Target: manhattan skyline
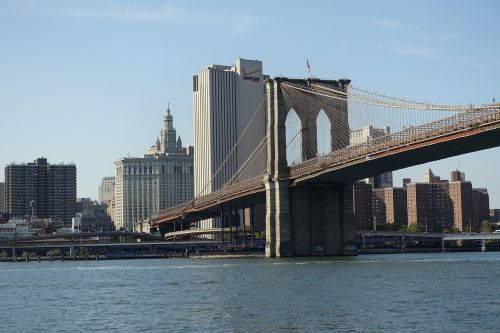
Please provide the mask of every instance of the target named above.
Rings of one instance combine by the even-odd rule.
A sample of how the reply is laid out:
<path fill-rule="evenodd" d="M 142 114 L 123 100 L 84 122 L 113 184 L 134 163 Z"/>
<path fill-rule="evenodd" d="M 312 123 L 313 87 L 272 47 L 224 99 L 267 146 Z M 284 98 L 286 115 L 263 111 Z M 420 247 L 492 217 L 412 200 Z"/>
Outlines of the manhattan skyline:
<path fill-rule="evenodd" d="M 124 156 L 142 156 L 155 139 L 168 103 L 176 120 L 177 131 L 187 145 L 193 143 L 191 77 L 209 64 L 230 64 L 238 57 L 262 60 L 265 73 L 273 76 L 304 77 L 309 63 L 312 75 L 325 79 L 350 78 L 353 86 L 406 98 L 443 103 L 490 103 L 494 97 L 500 101 L 500 62 L 496 55 L 499 48 L 494 42 L 500 24 L 495 17 L 500 5 L 492 1 L 482 1 L 477 4 L 462 2 L 405 2 L 385 1 L 380 4 L 358 1 L 352 3 L 332 2 L 303 3 L 290 1 L 285 9 L 277 3 L 258 1 L 250 8 L 224 1 L 211 4 L 201 2 L 157 1 L 62 2 L 58 1 L 7 1 L 0 3 L 0 51 L 2 55 L 0 89 L 0 111 L 3 138 L 0 143 L 1 160 L 0 179 L 4 177 L 4 165 L 14 162 L 28 162 L 45 155 L 52 163 L 75 162 L 78 172 L 78 196 L 97 199 L 97 189 L 102 177 L 114 175 L 114 161 Z M 491 208 L 500 208 L 500 183 L 495 172 L 500 160 L 500 148 L 495 148 L 401 170 L 394 173 L 395 185 L 399 186 L 403 176 L 420 182 L 424 168 L 430 168 L 445 178 L 458 166 L 476 186 L 488 188 Z"/>

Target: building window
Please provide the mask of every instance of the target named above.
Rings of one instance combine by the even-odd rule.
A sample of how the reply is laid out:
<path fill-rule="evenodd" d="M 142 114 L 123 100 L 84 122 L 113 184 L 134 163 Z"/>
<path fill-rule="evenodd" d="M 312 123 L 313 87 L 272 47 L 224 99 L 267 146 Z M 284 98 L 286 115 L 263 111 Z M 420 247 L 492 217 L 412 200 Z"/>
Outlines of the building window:
<path fill-rule="evenodd" d="M 193 76 L 193 92 L 197 92 L 198 90 L 198 75 L 194 75 L 196 76 Z"/>

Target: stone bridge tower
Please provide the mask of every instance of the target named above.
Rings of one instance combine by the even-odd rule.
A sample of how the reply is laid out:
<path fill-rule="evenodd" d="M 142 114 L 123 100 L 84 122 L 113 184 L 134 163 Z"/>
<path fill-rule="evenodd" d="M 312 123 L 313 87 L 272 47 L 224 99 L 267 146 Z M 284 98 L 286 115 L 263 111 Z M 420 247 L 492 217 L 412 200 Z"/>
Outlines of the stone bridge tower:
<path fill-rule="evenodd" d="M 322 109 L 327 115 L 331 124 L 331 146 L 332 151 L 345 147 L 349 142 L 349 134 L 347 108 L 347 101 L 340 99 L 335 103 L 319 94 L 309 93 L 314 90 L 314 84 L 319 84 L 332 90 L 339 91 L 339 95 L 345 96 L 350 80 L 290 80 L 283 77 L 266 80 L 267 108 L 267 160 L 266 191 L 266 257 L 322 255 L 339 255 L 344 253 L 345 246 L 352 237 L 346 237 L 351 234 L 346 226 L 343 202 L 344 185 L 337 183 L 292 184 L 287 163 L 286 150 L 286 132 L 285 123 L 287 115 L 292 108 L 297 114 L 302 124 L 302 162 L 317 156 L 316 137 L 317 139 L 316 118 Z M 292 84 L 299 93 L 292 97 L 287 91 Z M 304 96 L 299 96 L 302 90 Z"/>

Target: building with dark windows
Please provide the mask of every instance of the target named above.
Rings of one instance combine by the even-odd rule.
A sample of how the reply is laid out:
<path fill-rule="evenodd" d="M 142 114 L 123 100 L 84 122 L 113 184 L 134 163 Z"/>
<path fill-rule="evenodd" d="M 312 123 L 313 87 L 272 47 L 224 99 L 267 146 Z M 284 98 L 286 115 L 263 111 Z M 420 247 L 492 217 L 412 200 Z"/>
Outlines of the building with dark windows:
<path fill-rule="evenodd" d="M 489 199 L 489 195 L 486 188 L 472 188 L 472 222 L 476 229 L 479 229 L 482 221 L 489 221 L 490 219 Z"/>
<path fill-rule="evenodd" d="M 449 228 L 453 227 L 453 209 L 452 202 L 449 196 L 448 182 L 440 182 L 438 183 L 412 183 L 406 184 L 407 196 L 407 203 L 408 225 L 418 223 L 424 225 L 428 231 L 438 231 L 444 228 Z"/>
<path fill-rule="evenodd" d="M 344 194 L 344 213 L 346 217 L 350 222 L 353 229 L 362 231 L 374 229 L 372 205 L 372 186 L 363 181 L 359 181 L 349 186 L 345 187 Z"/>
<path fill-rule="evenodd" d="M 10 164 L 5 167 L 5 210 L 12 217 L 22 217 L 34 215 L 38 218 L 44 219 L 45 218 L 60 220 L 64 223 L 70 223 L 76 212 L 76 166 L 73 164 L 51 164 L 47 163 L 47 159 L 42 157 L 36 159 L 33 163 L 19 164 Z"/>
<path fill-rule="evenodd" d="M 452 203 L 453 211 L 453 215 L 454 227 L 459 230 L 463 231 L 470 230 L 478 226 L 479 225 L 474 224 L 472 219 L 473 215 L 472 202 L 472 186 L 471 182 L 467 181 L 460 181 L 451 181 L 449 184 L 449 195 Z M 464 179 L 463 177 L 458 179 Z M 453 179 L 453 172 L 452 177 Z"/>
<path fill-rule="evenodd" d="M 406 207 L 407 203 L 406 190 L 403 188 L 388 187 L 386 188 L 374 188 L 372 195 L 372 203 L 373 217 L 375 220 L 377 225 L 389 224 L 400 225 L 406 225 L 408 220 L 407 217 L 407 211 Z"/>

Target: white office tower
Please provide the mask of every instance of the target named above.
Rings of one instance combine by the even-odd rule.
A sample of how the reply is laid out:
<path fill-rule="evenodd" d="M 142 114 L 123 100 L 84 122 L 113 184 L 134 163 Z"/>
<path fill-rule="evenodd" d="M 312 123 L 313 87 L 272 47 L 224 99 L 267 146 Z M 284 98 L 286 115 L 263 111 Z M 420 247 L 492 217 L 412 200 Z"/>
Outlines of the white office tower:
<path fill-rule="evenodd" d="M 259 145 L 265 136 L 265 94 L 263 81 L 268 77 L 262 74 L 262 62 L 257 60 L 249 60 L 238 58 L 234 66 L 214 65 L 209 65 L 193 78 L 194 144 L 196 148 L 194 159 L 195 195 L 205 195 L 222 188 L 229 181 L 236 179 L 241 180 L 262 174 L 265 167 L 265 145 Z M 204 220 L 199 224 L 199 228 L 206 228 L 219 227 L 216 219 Z M 236 149 L 230 154 L 237 140 L 241 137 Z M 245 129 L 250 122 L 250 125 L 244 134 Z"/>
<path fill-rule="evenodd" d="M 182 140 L 176 135 L 176 131 L 173 125 L 173 118 L 168 107 L 164 117 L 163 126 L 160 137 L 157 138 L 155 145 L 151 146 L 147 154 L 142 157 L 125 157 L 115 162 L 116 173 L 115 182 L 115 225 L 117 229 L 122 228 L 130 231 L 137 221 L 150 218 L 155 213 L 160 210 L 183 203 L 193 198 L 194 192 L 193 165 L 193 146 L 182 147 Z"/>
<path fill-rule="evenodd" d="M 375 128 L 371 126 L 365 126 L 359 129 L 351 130 L 350 137 L 350 146 L 368 143 L 377 138 L 385 136 L 390 134 L 390 127 L 380 128 Z M 392 172 L 388 172 L 376 176 L 364 179 L 364 182 L 371 184 L 373 188 L 385 188 L 393 186 L 393 181 Z"/>

